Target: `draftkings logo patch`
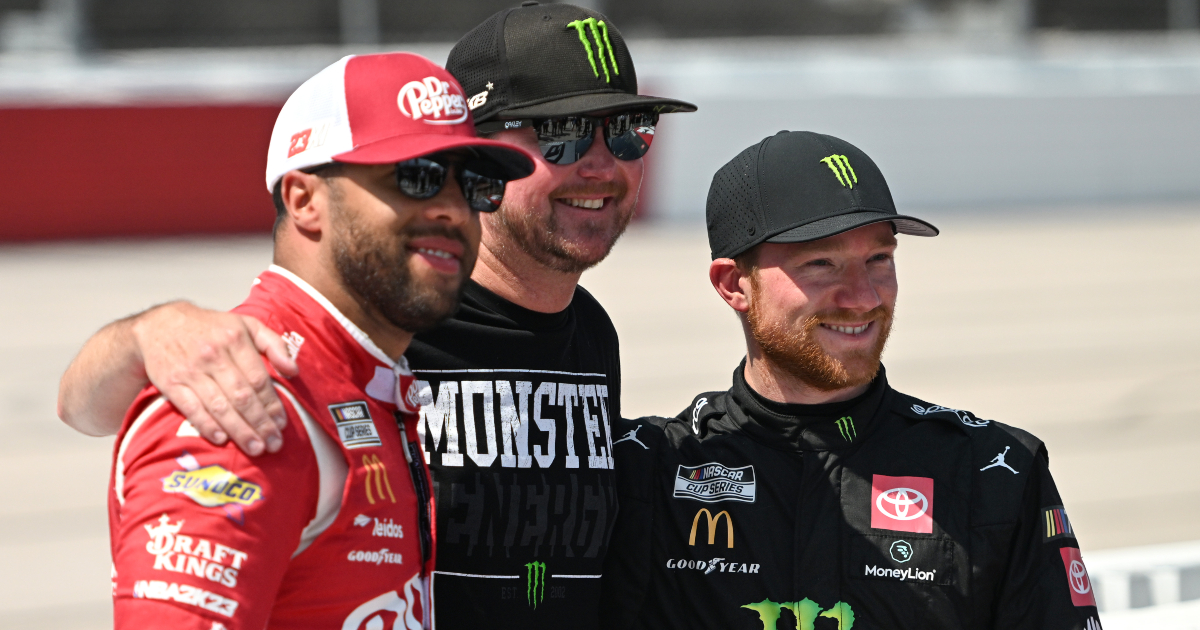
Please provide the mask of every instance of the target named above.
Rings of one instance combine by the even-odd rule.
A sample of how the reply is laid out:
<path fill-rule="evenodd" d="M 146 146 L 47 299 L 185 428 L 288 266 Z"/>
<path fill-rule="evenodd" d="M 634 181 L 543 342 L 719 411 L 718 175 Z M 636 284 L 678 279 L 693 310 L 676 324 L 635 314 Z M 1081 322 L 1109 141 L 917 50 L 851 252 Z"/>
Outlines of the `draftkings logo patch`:
<path fill-rule="evenodd" d="M 679 465 L 675 482 L 673 496 L 677 498 L 687 498 L 709 503 L 729 500 L 754 503 L 756 494 L 755 474 L 753 465 L 736 468 L 730 468 L 719 463 L 713 462 L 693 467 Z"/>
<path fill-rule="evenodd" d="M 335 422 L 341 442 L 349 449 L 380 446 L 382 443 L 369 412 L 367 405 L 363 400 L 340 404 L 330 405 L 329 410 Z"/>

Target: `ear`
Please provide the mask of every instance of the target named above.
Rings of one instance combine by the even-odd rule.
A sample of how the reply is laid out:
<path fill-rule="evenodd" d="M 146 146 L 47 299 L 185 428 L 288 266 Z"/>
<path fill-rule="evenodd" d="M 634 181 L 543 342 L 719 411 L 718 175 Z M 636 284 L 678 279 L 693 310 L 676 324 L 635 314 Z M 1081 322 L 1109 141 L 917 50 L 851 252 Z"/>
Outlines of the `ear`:
<path fill-rule="evenodd" d="M 290 219 L 302 232 L 320 233 L 324 216 L 327 211 L 325 201 L 327 194 L 319 194 L 319 188 L 326 186 L 320 176 L 295 170 L 286 172 L 281 181 L 281 196 Z"/>
<path fill-rule="evenodd" d="M 739 269 L 733 259 L 727 258 L 719 258 L 712 261 L 709 271 L 710 281 L 720 296 L 731 308 L 740 313 L 744 313 L 748 311 L 750 283 L 750 278 Z"/>

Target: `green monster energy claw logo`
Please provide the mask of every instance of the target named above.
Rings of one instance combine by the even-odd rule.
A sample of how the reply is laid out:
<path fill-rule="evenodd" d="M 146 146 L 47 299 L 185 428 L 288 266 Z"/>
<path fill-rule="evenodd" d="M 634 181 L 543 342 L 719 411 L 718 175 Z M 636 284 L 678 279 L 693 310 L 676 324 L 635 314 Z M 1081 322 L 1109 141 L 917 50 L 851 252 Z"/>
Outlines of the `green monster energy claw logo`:
<path fill-rule="evenodd" d="M 611 63 L 611 73 L 620 75 L 609 38 L 606 22 L 590 17 L 584 20 L 576 20 L 568 24 L 566 28 L 575 28 L 579 38 L 586 52 L 595 76 L 599 78 L 599 70 L 603 68 L 606 83 L 611 81 L 609 63 Z M 594 54 L 591 42 L 589 42 L 585 29 L 589 32 L 595 43 L 596 49 Z M 599 61 L 599 69 L 597 67 L 597 56 Z M 605 55 L 607 51 L 607 62 Z"/>
<path fill-rule="evenodd" d="M 827 164 L 842 185 L 853 189 L 854 184 L 858 183 L 857 177 L 846 156 L 834 154 L 819 161 Z"/>
<path fill-rule="evenodd" d="M 534 561 L 525 565 L 527 569 L 527 598 L 529 605 L 535 609 L 544 599 L 546 563 Z"/>
<path fill-rule="evenodd" d="M 838 419 L 835 423 L 837 426 L 842 437 L 849 442 L 853 442 L 856 437 L 856 432 L 854 423 L 852 417 L 846 416 Z"/>
<path fill-rule="evenodd" d="M 854 622 L 854 616 L 851 606 L 843 602 L 836 603 L 830 609 L 822 611 L 820 606 L 810 599 L 806 598 L 798 602 L 777 603 L 769 600 L 741 606 L 758 613 L 763 624 L 763 630 L 777 630 L 777 623 L 783 611 L 788 610 L 796 617 L 796 630 L 814 630 L 817 617 L 834 618 L 838 624 L 838 630 L 852 630 Z"/>

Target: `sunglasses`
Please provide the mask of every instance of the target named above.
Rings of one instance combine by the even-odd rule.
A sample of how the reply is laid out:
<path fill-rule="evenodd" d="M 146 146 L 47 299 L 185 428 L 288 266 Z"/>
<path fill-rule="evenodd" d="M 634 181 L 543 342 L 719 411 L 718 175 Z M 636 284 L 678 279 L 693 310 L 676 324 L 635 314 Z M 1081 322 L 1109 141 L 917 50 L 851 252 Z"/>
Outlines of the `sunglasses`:
<path fill-rule="evenodd" d="M 448 172 L 453 168 L 456 180 L 469 207 L 478 212 L 494 212 L 499 208 L 505 192 L 506 180 L 481 175 L 467 168 L 465 162 L 444 156 L 435 155 L 427 157 L 412 159 L 397 163 L 395 167 L 395 175 L 398 189 L 408 197 L 419 200 L 431 199 L 440 193 L 445 184 Z"/>
<path fill-rule="evenodd" d="M 595 129 L 602 128 L 605 143 L 612 155 L 620 160 L 631 161 L 643 157 L 649 150 L 659 117 L 658 113 L 642 112 L 628 112 L 602 117 L 577 115 L 539 119 L 529 119 L 496 121 L 480 124 L 476 129 L 481 133 L 490 133 L 509 129 L 531 128 L 535 131 L 542 156 L 548 162 L 559 165 L 568 165 L 580 159 L 591 147 L 596 137 Z"/>

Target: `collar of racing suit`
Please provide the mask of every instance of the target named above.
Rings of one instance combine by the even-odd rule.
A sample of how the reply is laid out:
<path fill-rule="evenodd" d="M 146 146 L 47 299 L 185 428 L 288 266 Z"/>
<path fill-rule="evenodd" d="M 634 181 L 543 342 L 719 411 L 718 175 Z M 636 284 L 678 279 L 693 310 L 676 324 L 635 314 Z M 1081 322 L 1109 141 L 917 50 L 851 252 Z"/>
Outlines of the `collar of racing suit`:
<path fill-rule="evenodd" d="M 730 396 L 729 417 L 752 438 L 773 448 L 792 451 L 816 451 L 846 449 L 854 446 L 863 440 L 876 424 L 873 420 L 882 406 L 888 388 L 885 371 L 882 366 L 866 392 L 853 399 L 841 402 L 811 405 L 782 403 L 770 400 L 751 389 L 744 377 L 745 360 L 735 371 Z"/>

